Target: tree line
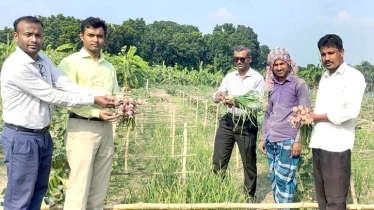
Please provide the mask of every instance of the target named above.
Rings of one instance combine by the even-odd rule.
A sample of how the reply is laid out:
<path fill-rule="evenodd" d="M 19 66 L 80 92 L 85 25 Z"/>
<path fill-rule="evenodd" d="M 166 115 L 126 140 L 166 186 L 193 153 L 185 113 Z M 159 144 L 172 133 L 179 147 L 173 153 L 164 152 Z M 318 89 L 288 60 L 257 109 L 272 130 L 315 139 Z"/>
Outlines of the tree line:
<path fill-rule="evenodd" d="M 208 84 L 217 85 L 219 79 L 234 67 L 232 60 L 233 48 L 241 43 L 251 48 L 253 60 L 250 66 L 265 75 L 267 54 L 271 51 L 267 45 L 260 45 L 257 34 L 250 27 L 242 25 L 235 26 L 230 23 L 215 26 L 211 34 L 202 34 L 197 27 L 190 25 L 183 25 L 170 21 L 156 21 L 150 24 L 146 24 L 143 18 L 125 20 L 121 25 L 108 23 L 107 40 L 103 50 L 117 63 L 121 63 L 118 70 L 124 72 L 119 75 L 125 79 L 135 79 L 139 84 L 130 85 L 135 87 L 140 84 L 141 78 L 145 76 L 144 70 L 146 65 L 150 67 L 146 72 L 157 74 L 163 72 L 168 74 L 154 77 L 155 82 L 170 83 L 178 80 L 177 84 L 188 84 L 195 80 L 200 84 L 208 83 L 203 79 L 209 79 Z M 37 16 L 44 24 L 44 43 L 42 48 L 46 53 L 51 52 L 55 49 L 60 52 L 71 52 L 82 48 L 82 43 L 79 38 L 80 25 L 82 20 L 69 16 L 59 15 L 49 17 Z M 324 70 L 322 65 L 307 64 L 307 67 L 300 67 L 299 76 L 306 80 L 310 88 L 315 89 Z M 0 67 L 13 48 L 14 42 L 12 42 L 13 28 L 4 28 L 0 33 Z M 371 92 L 374 84 L 374 66 L 367 61 L 363 61 L 355 67 L 363 73 L 368 84 L 367 89 Z M 132 55 L 142 63 L 131 61 L 131 65 L 123 65 L 120 59 L 128 55 Z M 129 71 L 136 71 L 136 75 L 131 75 Z M 135 83 L 130 80 L 126 83 Z"/>
<path fill-rule="evenodd" d="M 249 46 L 253 52 L 253 58 L 252 67 L 256 69 L 264 69 L 266 65 L 266 57 L 269 52 L 269 47 L 265 45 L 260 45 L 257 34 L 249 27 L 242 25 L 235 26 L 229 23 L 221 25 L 216 25 L 212 33 L 203 35 L 196 26 L 190 25 L 183 25 L 170 21 L 156 21 L 147 25 L 143 18 L 125 20 L 121 25 L 108 23 L 107 40 L 103 50 L 111 54 L 116 54 L 120 53 L 123 46 L 133 46 L 137 48 L 137 52 L 143 59 L 148 61 L 150 65 L 160 65 L 163 63 L 168 66 L 173 66 L 177 63 L 180 68 L 197 69 L 203 63 L 204 67 L 211 65 L 213 70 L 217 71 L 221 69 L 226 73 L 233 66 L 232 59 L 232 53 L 233 49 L 236 45 L 243 44 Z M 50 45 L 53 50 L 64 44 L 69 43 L 75 44 L 78 49 L 83 47 L 78 35 L 80 28 L 81 20 L 70 16 L 59 15 L 46 17 L 36 16 L 44 23 L 44 40 L 43 49 Z M 0 43 L 6 43 L 8 34 L 13 34 L 13 28 L 9 28 L 5 27 L 0 33 Z"/>

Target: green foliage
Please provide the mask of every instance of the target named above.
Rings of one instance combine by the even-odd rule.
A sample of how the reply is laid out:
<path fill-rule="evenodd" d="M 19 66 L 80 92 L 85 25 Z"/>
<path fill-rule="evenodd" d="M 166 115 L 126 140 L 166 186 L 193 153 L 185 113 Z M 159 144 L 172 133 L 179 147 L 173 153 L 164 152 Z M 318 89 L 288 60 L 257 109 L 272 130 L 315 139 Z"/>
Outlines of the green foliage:
<path fill-rule="evenodd" d="M 48 189 L 47 193 L 45 197 L 45 201 L 47 204 L 52 201 L 56 203 L 61 203 L 64 201 L 66 185 L 68 179 L 69 167 L 67 160 L 64 143 L 64 137 L 66 132 L 66 128 L 68 119 L 68 112 L 66 108 L 59 107 L 55 107 L 53 118 L 51 125 L 51 133 L 54 143 L 54 149 L 52 159 L 52 168 L 51 173 L 49 179 Z"/>
<path fill-rule="evenodd" d="M 148 76 L 147 71 L 149 67 L 147 62 L 143 60 L 139 55 L 135 55 L 137 48 L 131 45 L 126 53 L 127 47 L 128 46 L 124 46 L 121 51 L 121 53 L 117 56 L 108 56 L 108 60 L 114 65 L 117 71 L 117 78 L 120 86 L 132 88 L 138 88 L 143 86 Z"/>
<path fill-rule="evenodd" d="M 222 25 L 217 25 L 214 29 L 212 34 L 209 34 L 204 37 L 206 41 L 208 50 L 208 58 L 207 63 L 212 63 L 213 61 L 217 69 L 222 69 L 225 74 L 233 66 L 232 59 L 234 47 L 238 45 L 247 45 L 251 50 L 252 57 L 252 61 L 251 66 L 257 69 L 262 69 L 266 67 L 266 59 L 267 55 L 270 51 L 268 47 L 266 46 L 260 48 L 260 44 L 257 39 L 257 35 L 252 28 L 243 25 L 233 26 L 233 24 L 226 23 Z"/>
<path fill-rule="evenodd" d="M 172 66 L 179 65 L 178 70 L 185 69 L 199 69 L 200 64 L 203 63 L 205 69 L 208 65 L 213 66 L 213 72 L 222 71 L 224 74 L 233 67 L 232 59 L 233 49 L 236 45 L 243 44 L 247 45 L 251 48 L 253 60 L 252 67 L 259 69 L 264 69 L 266 65 L 266 58 L 269 48 L 265 45 L 261 46 L 257 39 L 257 35 L 252 28 L 242 25 L 235 26 L 228 23 L 215 27 L 212 33 L 203 35 L 196 26 L 188 25 L 183 25 L 170 21 L 156 21 L 150 24 L 146 24 L 143 18 L 138 18 L 134 20 L 130 19 L 126 20 L 120 25 L 108 23 L 107 34 L 107 40 L 103 50 L 113 55 L 122 54 L 122 46 L 135 46 L 138 50 L 138 54 L 152 66 L 164 63 L 168 66 Z M 47 49 L 49 45 L 53 49 L 66 44 L 71 43 L 75 45 L 78 50 L 82 47 L 82 43 L 79 37 L 80 27 L 82 20 L 69 16 L 59 14 L 47 17 L 41 16 L 37 16 L 44 24 L 44 40 L 43 49 Z M 6 34 L 12 34 L 14 29 L 8 28 L 4 28 L 4 30 L 0 30 L 0 43 L 5 43 L 7 38 Z"/>
<path fill-rule="evenodd" d="M 43 49 L 46 49 L 50 45 L 54 50 L 59 46 L 69 43 L 77 44 L 79 48 L 82 46 L 79 36 L 81 20 L 75 18 L 71 16 L 66 17 L 61 14 L 55 15 L 57 16 L 52 15 L 49 17 L 37 16 L 43 22 L 44 28 L 44 35 L 43 37 L 44 41 L 43 45 Z"/>
<path fill-rule="evenodd" d="M 317 90 L 318 85 L 323 73 L 324 73 L 326 69 L 324 68 L 322 64 L 319 64 L 316 66 L 312 64 L 308 64 L 306 68 L 301 68 L 299 72 L 298 71 L 297 76 L 305 80 L 308 85 L 308 87 L 313 89 L 314 93 L 316 93 L 316 88 Z"/>
<path fill-rule="evenodd" d="M 142 50 L 140 46 L 145 33 L 148 28 L 143 18 L 138 18 L 134 20 L 130 19 L 123 22 L 122 25 L 108 24 L 107 38 L 106 43 L 103 50 L 111 54 L 117 54 L 121 51 L 123 46 L 127 45 L 128 46 L 134 46 L 138 49 L 141 55 Z"/>
<path fill-rule="evenodd" d="M 11 41 L 10 34 L 7 34 L 7 37 L 6 42 L 2 43 L 0 41 L 0 66 L 1 68 L 5 60 L 11 53 L 15 51 L 17 45 L 15 41 Z"/>
<path fill-rule="evenodd" d="M 372 92 L 373 92 L 374 87 L 374 65 L 371 64 L 367 61 L 362 61 L 359 65 L 353 66 L 356 68 L 364 75 L 366 83 L 367 83 L 367 91 Z"/>

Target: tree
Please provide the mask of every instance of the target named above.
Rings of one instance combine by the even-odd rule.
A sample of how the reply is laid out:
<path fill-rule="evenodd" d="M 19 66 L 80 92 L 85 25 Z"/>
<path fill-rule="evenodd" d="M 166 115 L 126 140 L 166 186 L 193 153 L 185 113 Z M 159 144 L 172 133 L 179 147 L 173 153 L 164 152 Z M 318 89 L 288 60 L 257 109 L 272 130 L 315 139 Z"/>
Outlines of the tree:
<path fill-rule="evenodd" d="M 206 51 L 204 40 L 201 33 L 197 27 L 189 25 L 180 25 L 174 22 L 168 21 L 155 21 L 154 23 L 150 24 L 148 29 L 144 35 L 143 40 L 140 47 L 141 47 L 142 51 L 140 55 L 145 59 L 149 61 L 151 65 L 158 65 L 164 62 L 169 66 L 173 66 L 177 63 L 181 68 L 190 67 L 198 68 L 200 61 L 204 59 Z"/>
<path fill-rule="evenodd" d="M 13 39 L 13 35 L 14 31 L 13 28 L 11 28 L 5 27 L 4 30 L 0 30 L 0 43 L 6 43 L 9 41 L 7 40 L 11 40 Z"/>
<path fill-rule="evenodd" d="M 364 75 L 366 83 L 367 83 L 367 89 L 368 91 L 373 92 L 374 80 L 374 65 L 372 65 L 367 61 L 362 61 L 359 65 L 353 66 L 357 69 Z"/>
<path fill-rule="evenodd" d="M 6 58 L 9 57 L 10 54 L 15 51 L 17 45 L 15 41 L 11 41 L 10 34 L 8 34 L 7 37 L 7 39 L 5 43 L 0 43 L 0 70 Z"/>
<path fill-rule="evenodd" d="M 141 53 L 141 46 L 140 46 L 142 41 L 143 35 L 147 29 L 147 26 L 145 22 L 142 18 L 138 19 L 138 18 L 134 20 L 130 19 L 122 23 L 122 25 L 108 24 L 107 39 L 106 43 L 104 47 L 104 50 L 112 54 L 116 54 L 120 52 L 123 46 L 133 46 L 137 48 L 139 53 Z"/>
<path fill-rule="evenodd" d="M 75 18 L 70 16 L 66 17 L 61 14 L 59 14 L 56 16 L 53 15 L 49 17 L 37 16 L 43 22 L 44 28 L 44 37 L 43 35 L 44 40 L 43 49 L 45 49 L 49 45 L 54 49 L 61 45 L 70 43 L 78 45 L 78 49 L 82 47 L 82 44 L 79 37 L 80 30 L 81 20 Z"/>
<path fill-rule="evenodd" d="M 312 64 L 308 64 L 306 68 L 300 68 L 298 74 L 297 72 L 298 77 L 299 77 L 305 80 L 309 87 L 310 88 L 312 88 L 314 94 L 316 93 L 318 85 L 323 73 L 326 71 L 325 66 L 324 68 L 322 64 L 319 64 L 316 66 Z"/>
<path fill-rule="evenodd" d="M 252 57 L 252 61 L 251 66 L 256 69 L 263 68 L 263 62 L 260 58 L 261 53 L 260 49 L 260 45 L 257 39 L 257 35 L 252 28 L 242 25 L 238 25 L 236 28 L 232 25 L 234 24 L 226 23 L 222 25 L 216 25 L 214 29 L 212 34 L 209 34 L 204 37 L 206 41 L 207 45 L 208 52 L 207 57 L 208 57 L 207 62 L 214 64 L 216 70 L 222 70 L 225 74 L 233 67 L 232 58 L 234 48 L 238 45 L 244 45 L 248 46 L 251 50 Z M 264 50 L 266 54 L 266 46 Z"/>
<path fill-rule="evenodd" d="M 127 50 L 127 46 L 124 46 L 118 56 L 113 56 L 106 54 L 108 59 L 115 67 L 117 71 L 117 78 L 120 86 L 128 88 L 138 88 L 142 86 L 145 82 L 145 81 L 148 76 L 147 72 L 149 67 L 147 62 L 143 60 L 140 56 L 136 55 L 135 56 L 136 48 L 137 47 L 131 46 Z"/>

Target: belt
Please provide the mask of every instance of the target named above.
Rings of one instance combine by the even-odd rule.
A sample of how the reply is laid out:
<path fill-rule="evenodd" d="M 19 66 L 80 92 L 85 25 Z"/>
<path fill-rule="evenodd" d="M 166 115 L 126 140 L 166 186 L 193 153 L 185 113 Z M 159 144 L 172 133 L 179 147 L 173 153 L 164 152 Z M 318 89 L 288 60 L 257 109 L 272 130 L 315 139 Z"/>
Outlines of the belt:
<path fill-rule="evenodd" d="M 20 126 L 18 126 L 11 124 L 5 123 L 4 125 L 9 128 L 13 130 L 25 132 L 37 133 L 41 133 L 48 132 L 50 127 L 51 126 L 44 127 L 46 128 L 38 129 L 31 129 Z"/>
<path fill-rule="evenodd" d="M 79 119 L 91 121 L 103 121 L 99 118 L 86 118 L 78 115 L 74 113 L 70 113 L 69 116 L 70 118 Z"/>

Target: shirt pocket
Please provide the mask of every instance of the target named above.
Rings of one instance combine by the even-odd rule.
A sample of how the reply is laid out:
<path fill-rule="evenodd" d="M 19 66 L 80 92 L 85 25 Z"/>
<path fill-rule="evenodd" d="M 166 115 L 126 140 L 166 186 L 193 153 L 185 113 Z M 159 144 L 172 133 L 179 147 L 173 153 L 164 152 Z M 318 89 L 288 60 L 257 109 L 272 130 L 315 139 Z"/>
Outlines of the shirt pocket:
<path fill-rule="evenodd" d="M 281 94 L 279 100 L 280 103 L 283 107 L 292 109 L 293 107 L 298 105 L 298 102 L 296 96 L 292 94 L 288 93 L 283 93 L 285 94 Z"/>

